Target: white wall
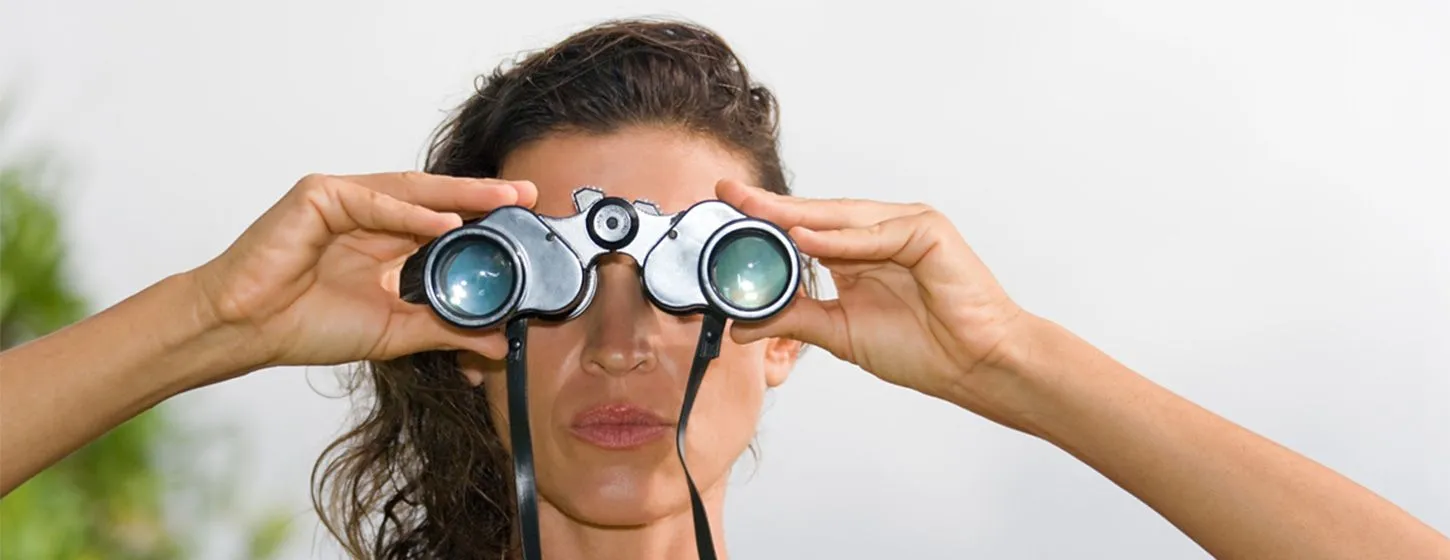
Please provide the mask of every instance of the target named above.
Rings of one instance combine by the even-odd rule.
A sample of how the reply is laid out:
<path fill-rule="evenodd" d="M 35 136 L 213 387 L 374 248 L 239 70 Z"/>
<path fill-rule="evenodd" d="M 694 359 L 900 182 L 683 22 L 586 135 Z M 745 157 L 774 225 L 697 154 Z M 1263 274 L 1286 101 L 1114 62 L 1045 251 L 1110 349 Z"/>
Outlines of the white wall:
<path fill-rule="evenodd" d="M 1354 478 L 1450 533 L 1450 130 L 1450 4 L 1428 1 L 1236 1 L 1207 3 L 994 1 L 943 9 L 923 1 L 850 6 L 824 2 L 570 2 L 108 2 L 19 0 L 0 4 L 0 83 L 21 101 L 25 140 L 58 148 L 73 171 L 71 221 L 80 285 L 104 305 L 218 253 L 302 174 L 416 168 L 426 136 L 479 74 L 503 59 L 606 16 L 677 13 L 717 28 L 783 98 L 786 157 L 802 194 L 926 200 L 947 211 L 1016 297 L 1034 311 L 1058 320 L 1165 386 Z M 764 464 L 742 473 L 729 509 L 730 545 L 738 558 L 942 558 L 1192 558 L 1204 554 L 1149 509 L 1060 451 L 935 401 L 892 388 L 817 351 L 773 400 L 763 425 Z M 250 452 L 239 461 L 248 500 L 289 502 L 305 520 L 293 557 L 332 556 L 307 517 L 308 469 L 347 411 L 346 402 L 320 397 L 331 376 L 288 369 L 269 371 L 177 398 L 173 405 L 203 425 L 239 425 Z"/>

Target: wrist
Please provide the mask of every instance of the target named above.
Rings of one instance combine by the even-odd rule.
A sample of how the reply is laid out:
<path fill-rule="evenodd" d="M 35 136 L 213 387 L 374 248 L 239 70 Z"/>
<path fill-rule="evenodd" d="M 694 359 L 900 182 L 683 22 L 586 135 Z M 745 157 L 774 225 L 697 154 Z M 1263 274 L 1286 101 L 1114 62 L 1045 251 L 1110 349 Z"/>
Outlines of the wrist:
<path fill-rule="evenodd" d="M 248 335 L 244 326 L 224 320 L 207 295 L 197 269 L 164 278 L 156 287 L 165 295 L 160 296 L 174 312 L 166 314 L 172 322 L 165 326 L 168 333 L 162 341 L 168 361 L 179 377 L 174 380 L 181 392 L 238 376 L 263 367 L 265 361 L 256 348 L 256 337 Z"/>
<path fill-rule="evenodd" d="M 1063 418 L 1064 398 L 1071 398 L 1094 373 L 1103 371 L 1102 366 L 1111 360 L 1095 348 L 1063 327 L 1045 318 L 1024 311 L 1005 326 L 1002 339 L 976 368 L 960 377 L 949 393 L 948 400 L 1013 429 L 1050 441 Z"/>
<path fill-rule="evenodd" d="M 1024 327 L 1024 333 L 1002 363 L 1015 382 L 1014 404 L 1025 431 L 1056 446 L 1074 453 L 1083 452 L 1084 436 L 1097 428 L 1126 426 L 1142 420 L 1141 416 L 1158 403 L 1162 393 L 1157 387 L 1063 326 L 1043 318 L 1035 318 Z"/>

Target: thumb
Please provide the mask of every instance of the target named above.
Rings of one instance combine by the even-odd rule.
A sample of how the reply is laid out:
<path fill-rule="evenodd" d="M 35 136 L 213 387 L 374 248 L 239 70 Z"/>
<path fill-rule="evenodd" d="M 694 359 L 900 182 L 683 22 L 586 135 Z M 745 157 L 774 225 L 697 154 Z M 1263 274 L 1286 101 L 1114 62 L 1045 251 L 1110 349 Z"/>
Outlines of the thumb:
<path fill-rule="evenodd" d="M 776 316 L 766 320 L 755 322 L 734 322 L 730 332 L 732 340 L 739 344 L 747 344 L 766 338 L 789 338 L 822 348 L 840 358 L 854 363 L 845 317 L 837 300 L 824 300 L 802 297 L 796 299 Z"/>
<path fill-rule="evenodd" d="M 454 327 L 445 323 L 425 309 L 410 309 L 398 316 L 398 323 L 390 329 L 390 344 L 385 353 L 394 356 L 433 350 L 468 350 L 491 359 L 502 360 L 508 351 L 508 343 L 502 328 L 493 328 L 481 330 L 471 330 Z"/>

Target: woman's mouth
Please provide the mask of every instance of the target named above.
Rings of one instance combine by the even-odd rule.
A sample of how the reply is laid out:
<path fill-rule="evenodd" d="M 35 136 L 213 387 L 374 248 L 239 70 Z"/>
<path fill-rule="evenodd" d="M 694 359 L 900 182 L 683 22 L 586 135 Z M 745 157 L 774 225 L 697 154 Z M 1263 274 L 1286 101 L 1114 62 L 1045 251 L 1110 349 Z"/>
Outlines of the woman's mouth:
<path fill-rule="evenodd" d="M 673 423 L 647 409 L 628 403 L 614 403 L 597 406 L 583 411 L 574 417 L 570 427 L 575 436 L 598 447 L 613 450 L 621 450 L 639 447 L 659 439 L 672 431 Z"/>

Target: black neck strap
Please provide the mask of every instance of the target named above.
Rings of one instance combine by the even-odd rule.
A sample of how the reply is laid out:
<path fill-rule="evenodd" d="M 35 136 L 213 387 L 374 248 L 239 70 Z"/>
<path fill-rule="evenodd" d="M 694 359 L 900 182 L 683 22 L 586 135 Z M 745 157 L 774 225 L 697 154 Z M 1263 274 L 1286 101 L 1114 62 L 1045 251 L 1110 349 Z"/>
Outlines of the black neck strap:
<path fill-rule="evenodd" d="M 519 318 L 509 322 L 506 327 L 509 349 L 507 364 L 508 408 L 520 531 L 524 560 L 541 560 L 536 483 L 528 415 L 526 355 L 527 319 Z M 685 440 L 689 415 L 710 362 L 718 356 L 726 322 L 725 316 L 707 311 L 704 316 L 700 335 L 687 384 L 677 429 L 676 446 L 689 489 L 699 560 L 717 560 L 707 511 L 687 466 Z"/>
<path fill-rule="evenodd" d="M 513 459 L 520 534 L 524 560 L 541 560 L 537 497 L 531 437 L 528 414 L 526 352 L 527 318 L 516 318 L 507 323 L 506 334 L 509 344 L 509 351 L 507 355 L 507 385 L 511 443 Z"/>
<path fill-rule="evenodd" d="M 688 468 L 685 441 L 689 415 L 704 376 L 711 361 L 718 356 L 725 325 L 725 317 L 712 312 L 706 312 L 687 384 L 677 430 L 676 442 L 678 455 L 686 478 L 690 494 L 699 560 L 715 560 L 716 556 L 708 515 Z"/>

